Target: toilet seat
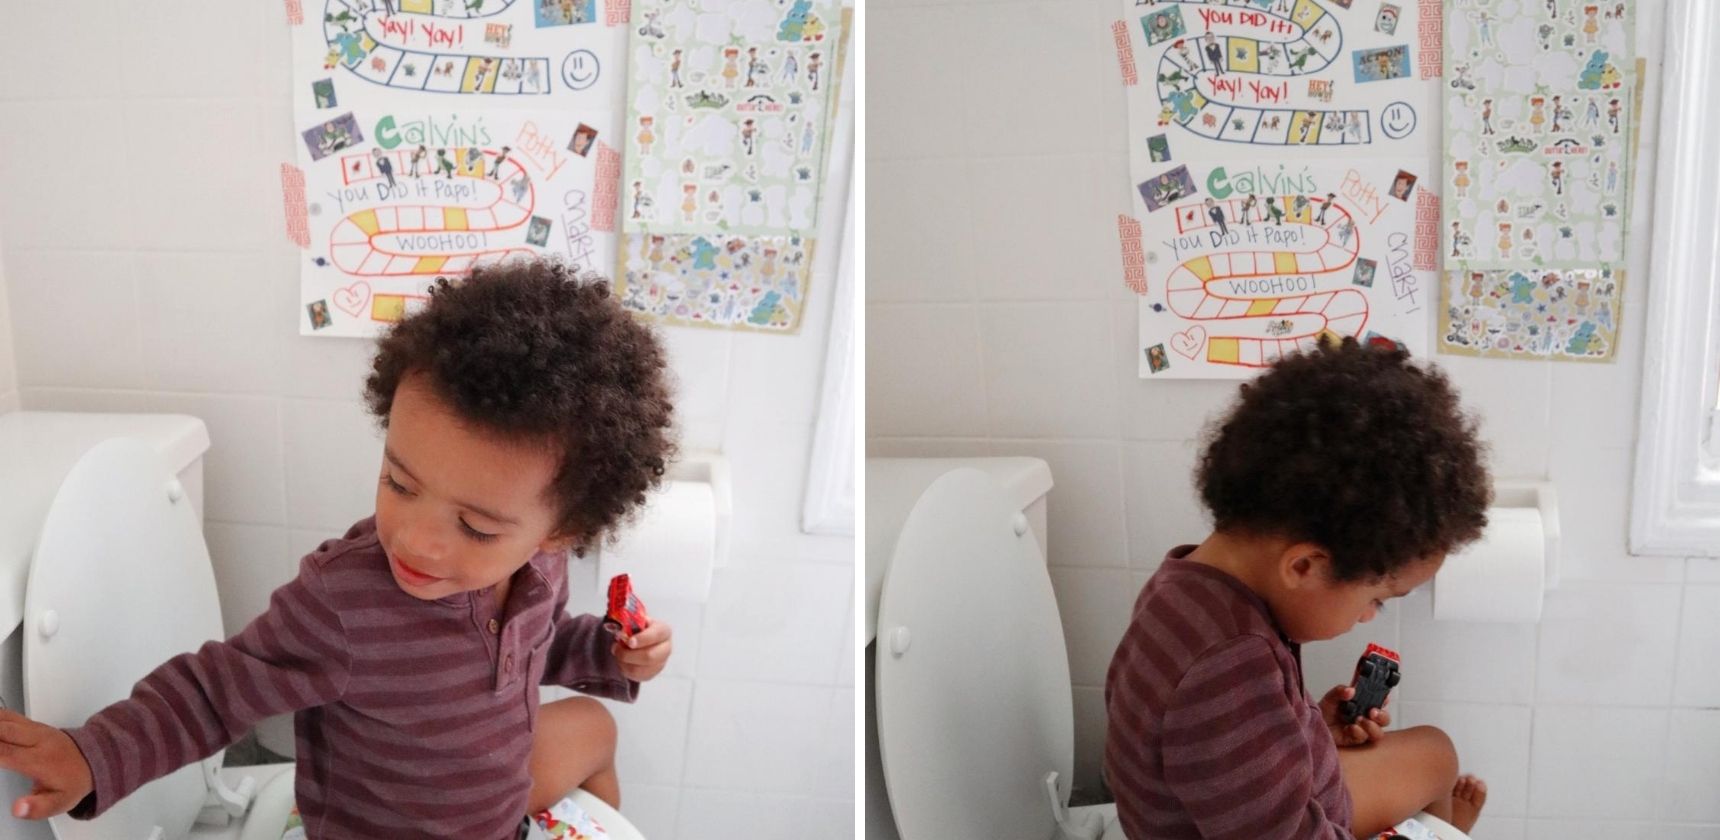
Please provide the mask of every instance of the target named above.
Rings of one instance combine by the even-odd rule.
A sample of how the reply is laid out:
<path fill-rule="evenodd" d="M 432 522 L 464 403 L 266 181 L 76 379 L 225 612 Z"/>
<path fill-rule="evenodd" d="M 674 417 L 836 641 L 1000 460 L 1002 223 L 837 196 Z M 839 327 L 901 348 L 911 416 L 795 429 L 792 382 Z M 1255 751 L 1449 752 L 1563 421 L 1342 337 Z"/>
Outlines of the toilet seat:
<path fill-rule="evenodd" d="M 1056 772 L 1062 801 L 1067 801 L 1074 753 L 1071 683 L 1062 627 L 1047 568 L 1018 505 L 1012 503 L 995 480 L 976 469 L 958 467 L 932 480 L 906 515 L 885 572 L 878 601 L 876 668 L 877 731 L 886 787 L 897 827 L 903 837 L 1050 838 L 1057 828 L 1044 786 L 1047 773 Z"/>
<path fill-rule="evenodd" d="M 23 661 L 26 715 L 59 728 L 82 725 L 95 711 L 130 695 L 133 685 L 162 662 L 224 635 L 213 571 L 192 504 L 164 459 L 148 445 L 131 438 L 114 438 L 93 446 L 68 472 L 46 514 L 30 565 L 25 593 Z M 145 785 L 95 820 L 81 821 L 62 815 L 48 821 L 60 840 L 89 840 L 148 835 L 152 826 L 161 826 L 165 836 L 182 836 L 193 824 L 209 791 L 201 764 L 219 766 L 223 752 Z"/>

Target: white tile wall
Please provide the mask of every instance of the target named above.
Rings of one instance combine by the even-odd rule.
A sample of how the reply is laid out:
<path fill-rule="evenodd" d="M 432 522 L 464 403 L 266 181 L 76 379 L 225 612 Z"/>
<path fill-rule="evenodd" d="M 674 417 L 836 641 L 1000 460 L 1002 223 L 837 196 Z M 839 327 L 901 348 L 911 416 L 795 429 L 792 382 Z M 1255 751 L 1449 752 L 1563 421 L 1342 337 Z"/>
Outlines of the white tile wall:
<path fill-rule="evenodd" d="M 362 402 L 373 342 L 298 336 L 298 251 L 284 236 L 277 168 L 296 154 L 290 107 L 289 32 L 282 5 L 197 0 L 154 8 L 148 16 L 81 14 L 75 26 L 82 59 L 68 62 L 52 37 L 21 37 L 0 55 L 0 389 L 0 409 L 179 412 L 204 418 L 213 441 L 206 459 L 206 531 L 229 633 L 251 621 L 308 550 L 372 512 L 381 438 Z M 616 706 L 625 812 L 652 840 L 847 837 L 853 824 L 854 542 L 799 533 L 801 503 L 829 331 L 836 249 L 821 249 L 804 326 L 794 337 L 741 335 L 709 330 L 665 329 L 685 449 L 723 449 L 734 471 L 731 566 L 717 571 L 710 604 L 649 599 L 652 614 L 675 627 L 675 653 L 663 675 L 645 687 L 636 706 Z M 8 26 L 23 34 L 65 30 L 63 5 L 29 0 L 7 8 Z M 581 613 L 602 609 L 595 563 L 574 562 L 570 606 Z M 972 354 L 968 411 L 984 417 L 977 318 L 966 345 Z M 961 426 L 969 415 L 957 413 L 938 434 Z"/>
<path fill-rule="evenodd" d="M 1050 557 L 1076 681 L 1077 786 L 1095 791 L 1103 731 L 1102 676 L 1132 597 L 1169 548 L 1209 533 L 1190 480 L 1204 427 L 1236 394 L 1234 381 L 1142 381 L 1137 374 L 1136 302 L 1122 286 L 1114 216 L 1129 209 L 1125 114 L 1108 24 L 1123 13 L 1119 0 L 1044 3 L 1027 0 L 874 0 L 868 19 L 870 213 L 868 232 L 868 455 L 1030 454 L 1049 460 L 1056 484 L 1049 501 Z M 1405 678 L 1393 703 L 1398 725 L 1433 723 L 1453 733 L 1463 765 L 1488 776 L 1493 799 L 1475 835 L 1483 840 L 1668 836 L 1720 838 L 1714 711 L 1720 692 L 1720 560 L 1631 557 L 1626 542 L 1649 276 L 1662 1 L 1638 3 L 1640 52 L 1650 63 L 1618 359 L 1599 365 L 1436 358 L 1480 420 L 1498 476 L 1548 478 L 1561 496 L 1565 584 L 1549 598 L 1541 625 L 1434 622 L 1427 593 L 1416 593 L 1338 640 L 1304 647 L 1305 678 L 1315 693 L 1345 681 L 1366 641 L 1394 646 L 1405 658 Z"/>

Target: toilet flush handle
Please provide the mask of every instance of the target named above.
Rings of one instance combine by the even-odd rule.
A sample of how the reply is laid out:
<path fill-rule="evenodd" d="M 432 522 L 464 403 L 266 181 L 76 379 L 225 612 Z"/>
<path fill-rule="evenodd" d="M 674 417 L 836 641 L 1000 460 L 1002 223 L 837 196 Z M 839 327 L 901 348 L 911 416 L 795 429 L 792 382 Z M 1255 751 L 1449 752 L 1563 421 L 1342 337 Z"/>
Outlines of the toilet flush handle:
<path fill-rule="evenodd" d="M 183 485 L 177 478 L 169 480 L 166 488 L 168 500 L 172 503 L 177 503 L 184 497 L 185 493 Z"/>
<path fill-rule="evenodd" d="M 39 623 L 39 632 L 44 640 L 51 639 L 57 632 L 60 626 L 59 618 L 56 611 L 52 609 L 46 609 L 40 614 Z"/>
<path fill-rule="evenodd" d="M 911 645 L 911 633 L 907 627 L 895 627 L 890 634 L 890 646 L 892 654 L 899 658 L 904 655 Z"/>

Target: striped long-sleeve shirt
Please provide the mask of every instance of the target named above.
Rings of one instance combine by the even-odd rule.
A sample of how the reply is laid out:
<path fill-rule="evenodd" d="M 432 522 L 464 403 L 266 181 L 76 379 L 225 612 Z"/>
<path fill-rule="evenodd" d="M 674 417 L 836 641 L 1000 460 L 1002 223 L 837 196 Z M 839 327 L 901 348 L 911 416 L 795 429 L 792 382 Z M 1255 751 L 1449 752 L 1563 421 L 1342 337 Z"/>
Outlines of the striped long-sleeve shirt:
<path fill-rule="evenodd" d="M 1303 689 L 1298 648 L 1283 637 L 1263 600 L 1237 579 L 1210 566 L 1183 558 L 1194 546 L 1174 548 L 1138 597 L 1131 621 L 1109 668 L 1105 696 L 1108 714 L 1104 766 L 1125 833 L 1136 840 L 1180 840 L 1184 838 L 1351 839 L 1352 802 L 1342 778 L 1336 748 L 1315 701 Z"/>
<path fill-rule="evenodd" d="M 511 577 L 508 601 L 499 611 L 490 588 L 425 602 L 408 594 L 393 580 L 371 517 L 354 525 L 342 539 L 326 541 L 301 561 L 298 577 L 273 593 L 268 610 L 234 637 L 173 658 L 140 681 L 129 698 L 100 710 L 82 727 L 66 730 L 89 762 L 95 790 L 70 812 L 77 819 L 97 816 L 147 782 L 215 753 L 265 717 L 295 711 L 296 799 L 309 838 L 512 838 L 525 814 L 531 783 L 528 767 L 541 684 L 556 684 L 599 696 L 632 701 L 639 685 L 622 676 L 598 617 L 567 615 L 568 589 L 563 555 L 540 553 Z"/>

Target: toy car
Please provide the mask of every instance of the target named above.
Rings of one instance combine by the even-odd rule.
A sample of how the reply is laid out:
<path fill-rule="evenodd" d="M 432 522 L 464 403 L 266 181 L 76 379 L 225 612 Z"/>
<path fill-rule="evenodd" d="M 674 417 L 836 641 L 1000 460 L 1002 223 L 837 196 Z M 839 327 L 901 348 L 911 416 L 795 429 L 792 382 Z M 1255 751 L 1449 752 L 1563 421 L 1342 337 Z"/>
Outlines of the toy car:
<path fill-rule="evenodd" d="M 632 591 L 628 575 L 620 574 L 613 577 L 609 585 L 608 610 L 603 625 L 624 640 L 629 638 L 650 625 L 650 620 L 643 604 Z"/>
<path fill-rule="evenodd" d="M 1390 691 L 1400 680 L 1400 660 L 1395 652 L 1378 645 L 1370 643 L 1358 663 L 1353 680 L 1354 696 L 1340 703 L 1338 711 L 1346 724 L 1352 723 L 1385 704 Z"/>

